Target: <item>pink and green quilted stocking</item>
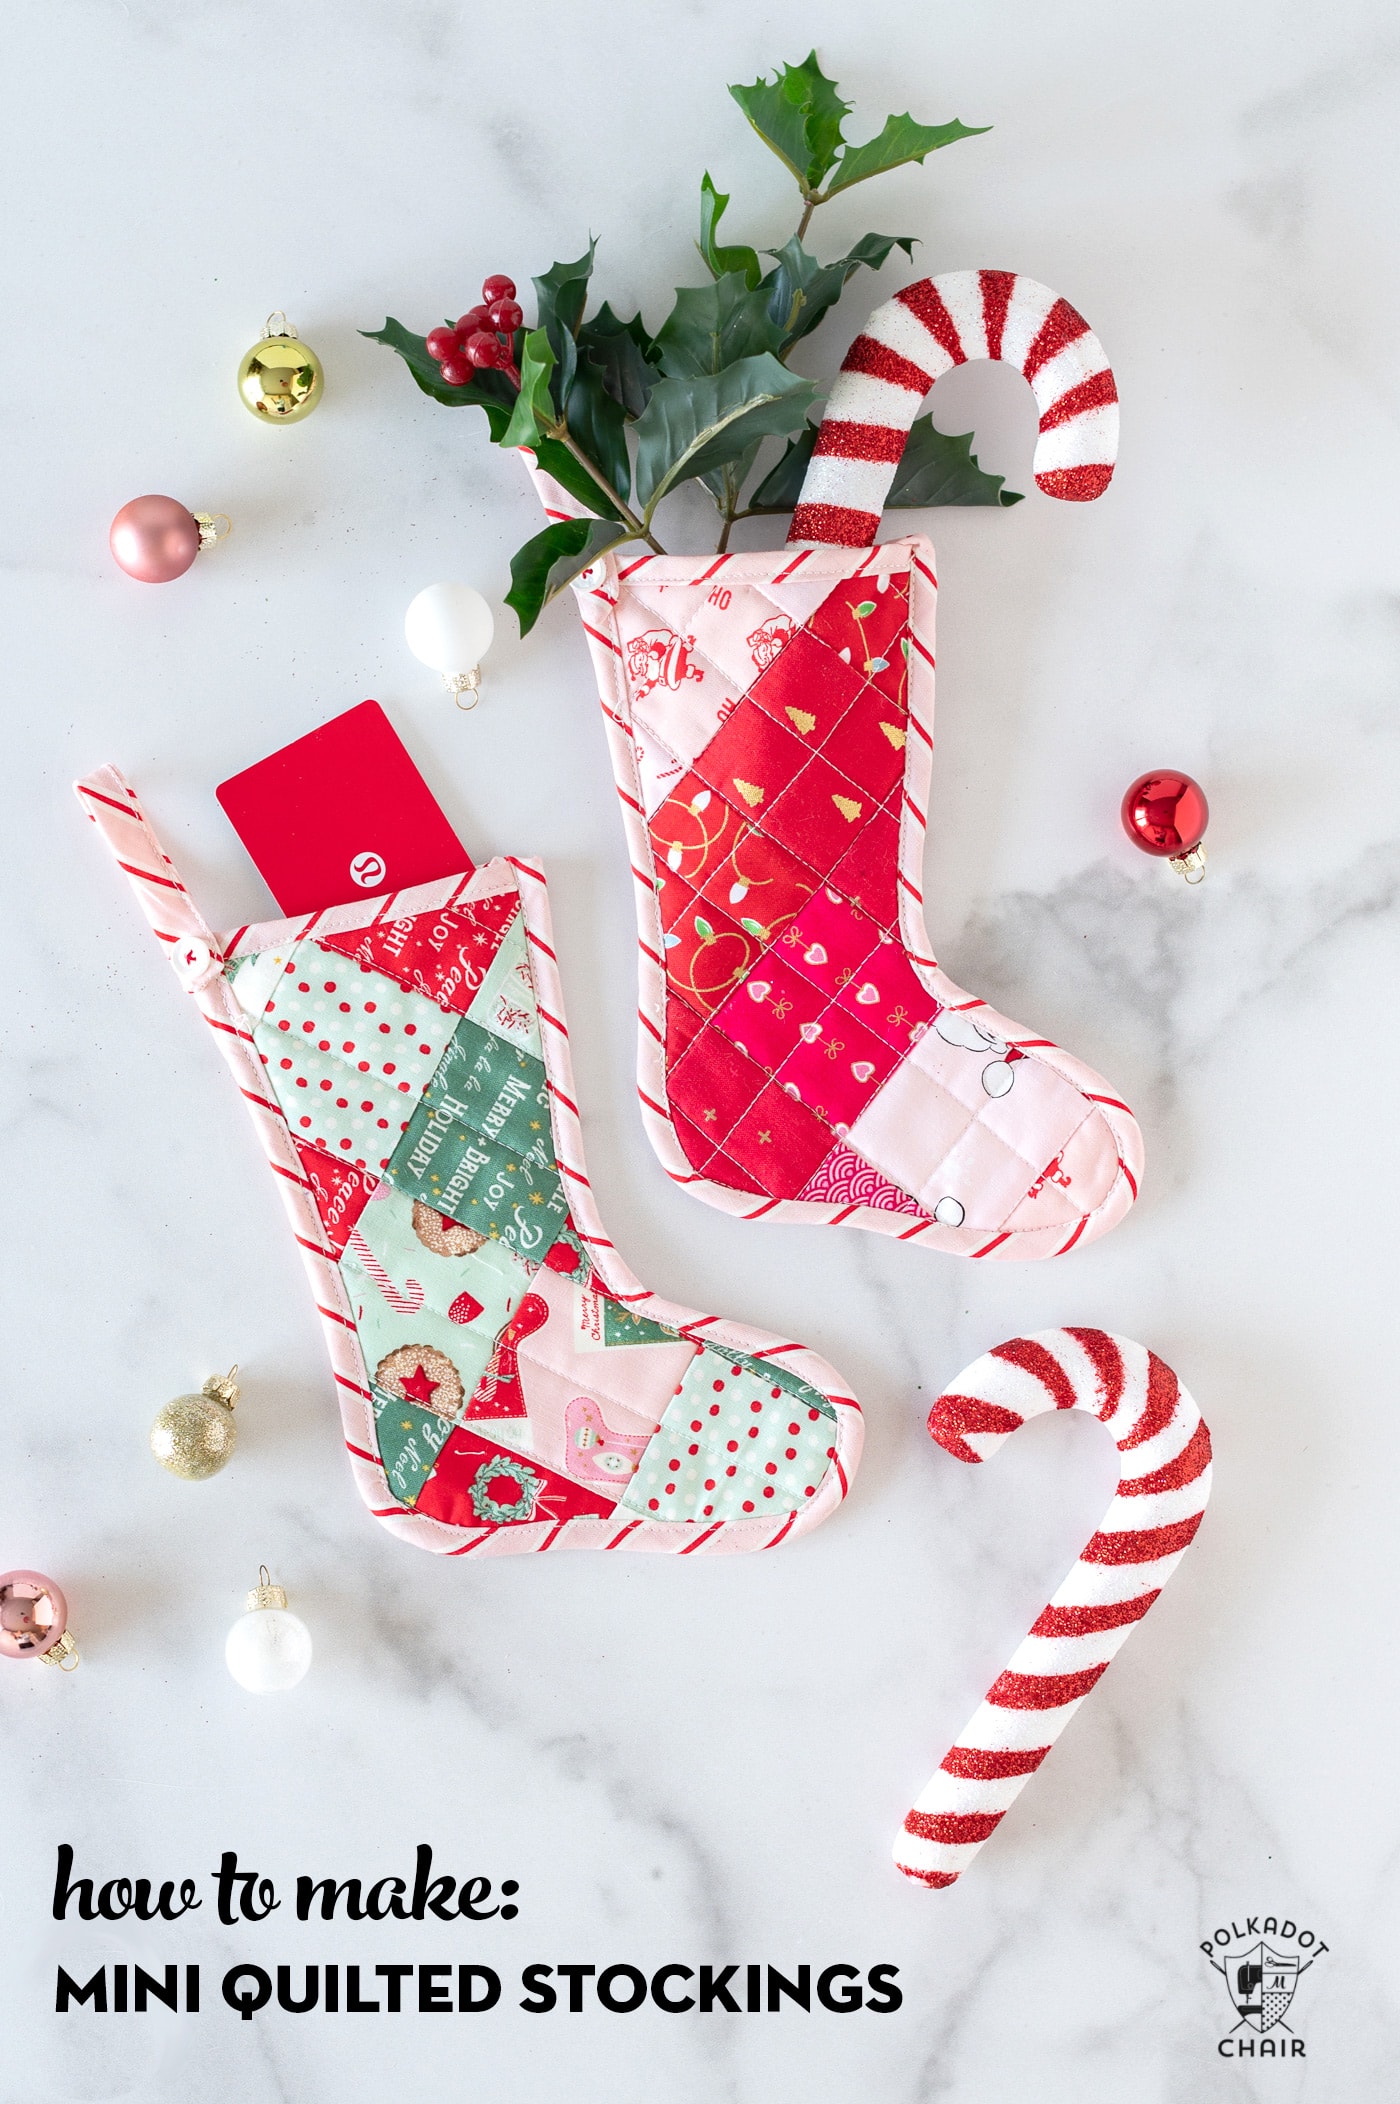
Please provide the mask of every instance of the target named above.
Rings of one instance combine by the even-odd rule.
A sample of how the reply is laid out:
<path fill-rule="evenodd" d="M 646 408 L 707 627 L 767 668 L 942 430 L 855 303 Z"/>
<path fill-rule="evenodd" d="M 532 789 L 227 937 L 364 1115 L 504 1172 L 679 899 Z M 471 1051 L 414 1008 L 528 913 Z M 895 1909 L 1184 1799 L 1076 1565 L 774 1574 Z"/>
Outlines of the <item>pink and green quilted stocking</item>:
<path fill-rule="evenodd" d="M 1079 1060 L 956 986 L 938 966 L 926 931 L 921 886 L 933 736 L 935 559 L 921 535 L 872 546 L 906 431 L 934 378 L 969 357 L 1007 359 L 1027 375 L 1042 413 L 1035 479 L 1046 493 L 1076 501 L 1102 493 L 1117 450 L 1116 392 L 1101 347 L 1079 315 L 1044 287 L 1007 273 L 965 272 L 918 283 L 878 310 L 852 347 L 832 392 L 786 550 L 680 559 L 625 550 L 603 557 L 575 585 L 599 683 L 637 889 L 641 967 L 639 1088 L 649 1136 L 667 1171 L 694 1194 L 738 1216 L 864 1226 L 969 1257 L 1053 1257 L 1112 1228 L 1135 1199 L 1142 1161 L 1139 1127 L 1119 1095 Z M 554 483 L 537 476 L 551 513 L 577 508 Z"/>
<path fill-rule="evenodd" d="M 121 774 L 104 767 L 76 790 L 133 887 L 182 984 L 211 1026 L 249 1108 L 288 1211 L 326 1336 L 355 1483 L 376 1518 L 419 1546 L 448 1555 L 580 1547 L 686 1553 L 767 1548 L 822 1521 L 844 1497 L 861 1452 L 861 1412 L 837 1375 L 818 1356 L 791 1342 L 664 1301 L 637 1282 L 606 1235 L 588 1182 L 543 873 L 533 863 L 502 858 L 469 875 L 216 938 L 202 919 Z"/>

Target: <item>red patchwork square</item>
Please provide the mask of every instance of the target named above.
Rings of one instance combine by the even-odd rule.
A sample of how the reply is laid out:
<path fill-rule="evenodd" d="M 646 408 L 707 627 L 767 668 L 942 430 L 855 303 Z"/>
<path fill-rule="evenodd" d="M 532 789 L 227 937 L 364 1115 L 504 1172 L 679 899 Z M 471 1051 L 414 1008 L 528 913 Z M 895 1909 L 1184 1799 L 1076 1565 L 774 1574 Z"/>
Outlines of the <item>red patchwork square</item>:
<path fill-rule="evenodd" d="M 803 1102 L 844 1135 L 897 1064 L 898 1056 L 860 1021 L 835 1004 L 822 1017 L 820 1038 L 799 1046 L 780 1071 L 779 1082 L 795 1086 Z"/>
<path fill-rule="evenodd" d="M 898 928 L 899 910 L 897 880 L 899 824 L 887 806 L 875 814 L 831 873 L 830 882 L 884 928 L 893 931 Z"/>
<path fill-rule="evenodd" d="M 703 1018 L 694 1008 L 671 992 L 666 1000 L 666 1019 L 665 1051 L 668 1070 L 676 1065 L 703 1026 Z"/>
<path fill-rule="evenodd" d="M 774 1082 L 769 1084 L 725 1140 L 725 1153 L 743 1166 L 760 1188 L 775 1198 L 794 1198 L 831 1150 L 832 1136 L 826 1124 Z"/>
<path fill-rule="evenodd" d="M 903 696 L 905 665 L 903 642 L 908 620 L 908 575 L 852 578 L 831 594 L 807 624 L 808 630 L 845 659 L 862 679 L 873 679 L 887 698 L 899 699 Z"/>
<path fill-rule="evenodd" d="M 818 746 L 843 715 L 863 685 L 865 679 L 806 628 L 793 636 L 772 666 L 757 679 L 749 690 L 749 700 L 809 746 Z"/>
<path fill-rule="evenodd" d="M 939 1004 L 918 979 L 898 939 L 889 936 L 873 950 L 838 995 L 838 1006 L 863 1024 L 901 1057 L 939 1012 Z"/>
<path fill-rule="evenodd" d="M 817 883 L 816 875 L 798 858 L 755 826 L 742 831 L 728 857 L 709 877 L 702 895 L 737 918 L 749 933 L 759 932 L 759 940 L 771 941 L 809 899 Z"/>
<path fill-rule="evenodd" d="M 677 874 L 698 891 L 710 873 L 727 857 L 744 826 L 738 811 L 720 797 L 699 775 L 691 772 L 678 783 L 650 819 L 649 829 L 657 875 Z"/>
<path fill-rule="evenodd" d="M 880 940 L 881 932 L 877 924 L 831 887 L 822 886 L 783 936 L 785 953 L 793 966 L 831 999 L 850 981 Z"/>
<path fill-rule="evenodd" d="M 908 714 L 891 703 L 872 686 L 868 685 L 823 745 L 823 756 L 877 803 L 883 802 L 903 776 Z"/>
<path fill-rule="evenodd" d="M 825 1007 L 827 997 L 774 953 L 770 951 L 716 1013 L 714 1025 L 771 1074 L 801 1039 L 804 1026 L 813 1026 Z"/>
<path fill-rule="evenodd" d="M 716 1142 L 692 1124 L 672 1103 L 670 1107 L 672 1124 L 683 1153 L 691 1168 L 699 1174 L 707 1174 L 709 1164 L 717 1151 Z"/>
<path fill-rule="evenodd" d="M 712 787 L 750 816 L 768 809 L 776 801 L 808 755 L 801 740 L 748 701 L 741 701 L 696 761 L 696 770 Z"/>
<path fill-rule="evenodd" d="M 343 1252 L 349 1237 L 378 1180 L 354 1164 L 333 1158 L 317 1147 L 294 1140 L 305 1176 L 308 1180 L 328 1243 L 337 1255 Z"/>
<path fill-rule="evenodd" d="M 767 815 L 767 830 L 810 865 L 824 879 L 846 852 L 859 829 L 869 821 L 877 802 L 821 757 L 815 754 Z"/>
<path fill-rule="evenodd" d="M 696 1038 L 683 1058 L 668 1076 L 668 1098 L 671 1109 L 679 1109 L 697 1130 L 719 1144 L 768 1083 L 768 1076 L 715 1029 L 706 1029 Z"/>
<path fill-rule="evenodd" d="M 694 899 L 664 936 L 668 983 L 672 992 L 708 1016 L 746 975 L 759 953 L 758 941 L 712 904 Z"/>

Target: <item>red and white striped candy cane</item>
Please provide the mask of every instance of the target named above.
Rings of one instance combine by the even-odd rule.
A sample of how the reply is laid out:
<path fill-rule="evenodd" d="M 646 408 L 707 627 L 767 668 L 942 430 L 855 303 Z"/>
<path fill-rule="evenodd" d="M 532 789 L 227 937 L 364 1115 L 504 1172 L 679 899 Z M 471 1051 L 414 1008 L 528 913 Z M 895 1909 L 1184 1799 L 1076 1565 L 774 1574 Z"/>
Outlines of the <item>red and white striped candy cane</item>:
<path fill-rule="evenodd" d="M 357 1226 L 348 1234 L 346 1246 L 379 1290 L 390 1309 L 399 1314 L 414 1314 L 422 1307 L 426 1289 L 416 1279 L 407 1279 L 403 1290 L 398 1288 Z"/>
<path fill-rule="evenodd" d="M 832 389 L 787 538 L 792 542 L 871 546 L 910 426 L 934 381 L 956 365 L 973 360 L 1001 361 L 1018 367 L 1032 387 L 1041 417 L 1033 467 L 1038 488 L 1059 499 L 1085 501 L 1098 497 L 1110 482 L 1117 456 L 1119 423 L 1117 387 L 1101 345 L 1081 315 L 1048 287 L 1018 273 L 982 270 L 947 273 L 912 284 L 876 310 L 851 346 Z"/>
<path fill-rule="evenodd" d="M 1029 1417 L 1054 1409 L 1084 1409 L 1110 1428 L 1122 1457 L 1119 1490 L 1095 1534 L 912 1808 L 895 1843 L 894 1861 L 907 1876 L 934 1889 L 952 1884 L 987 1839 L 1132 1630 L 1158 1596 L 1197 1531 L 1210 1492 L 1211 1446 L 1207 1425 L 1170 1368 L 1143 1346 L 1098 1329 L 1070 1328 L 1044 1331 L 999 1345 L 968 1368 L 934 1405 L 928 1422 L 931 1435 L 959 1460 L 980 1462 Z"/>

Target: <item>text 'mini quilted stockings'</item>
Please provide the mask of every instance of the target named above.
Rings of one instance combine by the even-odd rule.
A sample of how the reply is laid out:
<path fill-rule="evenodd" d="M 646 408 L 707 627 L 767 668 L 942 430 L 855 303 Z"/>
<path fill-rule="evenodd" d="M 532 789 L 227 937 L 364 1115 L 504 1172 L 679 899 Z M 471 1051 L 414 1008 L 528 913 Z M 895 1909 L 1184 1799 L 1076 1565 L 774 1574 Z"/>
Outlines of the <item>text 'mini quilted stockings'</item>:
<path fill-rule="evenodd" d="M 932 546 L 920 535 L 872 546 L 904 436 L 933 380 L 967 358 L 1002 358 L 1026 373 L 1042 411 L 1035 479 L 1049 495 L 1084 501 L 1106 488 L 1117 449 L 1117 396 L 1102 349 L 1080 316 L 1045 287 L 1008 273 L 964 272 L 922 281 L 878 310 L 853 345 L 831 395 L 785 551 L 684 558 L 608 554 L 575 583 L 600 690 L 637 888 L 641 961 L 639 1088 L 649 1137 L 668 1173 L 700 1198 L 740 1217 L 861 1225 L 970 1258 L 1057 1256 L 1113 1227 L 1135 1199 L 1143 1161 L 1139 1130 L 1127 1104 L 1085 1064 L 957 987 L 937 965 L 924 922 L 921 882 L 932 751 L 936 577 Z M 551 515 L 578 509 L 549 477 L 535 476 Z"/>
<path fill-rule="evenodd" d="M 355 1481 L 375 1517 L 416 1546 L 451 1555 L 583 1547 L 692 1554 L 767 1548 L 822 1521 L 843 1499 L 860 1456 L 860 1408 L 825 1361 L 791 1342 L 666 1302 L 638 1284 L 605 1234 L 588 1182 L 543 873 L 533 864 L 504 857 L 461 877 L 216 938 L 204 922 L 122 775 L 106 767 L 77 785 L 78 796 L 128 877 L 181 982 L 215 1033 L 253 1118 L 291 1219 L 328 1344 Z"/>

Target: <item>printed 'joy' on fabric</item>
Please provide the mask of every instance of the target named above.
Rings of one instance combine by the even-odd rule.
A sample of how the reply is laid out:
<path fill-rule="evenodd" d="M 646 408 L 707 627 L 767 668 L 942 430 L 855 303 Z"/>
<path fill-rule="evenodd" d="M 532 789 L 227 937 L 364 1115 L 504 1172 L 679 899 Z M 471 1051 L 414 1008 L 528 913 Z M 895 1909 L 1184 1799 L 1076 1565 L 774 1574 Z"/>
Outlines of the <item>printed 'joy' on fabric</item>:
<path fill-rule="evenodd" d="M 767 1548 L 827 1517 L 844 1496 L 860 1455 L 860 1409 L 828 1365 L 798 1345 L 661 1300 L 627 1271 L 599 1220 L 586 1173 L 543 875 L 529 862 L 499 859 L 471 876 L 216 938 L 201 919 L 123 777 L 107 767 L 76 787 L 229 1059 L 283 1193 L 326 1332 L 356 1484 L 376 1517 L 419 1546 L 449 1554 L 583 1547 L 684 1552 Z"/>
<path fill-rule="evenodd" d="M 699 1197 L 740 1217 L 861 1225 L 972 1258 L 1054 1257 L 1109 1230 L 1134 1202 L 1143 1165 L 1140 1133 L 1128 1105 L 1091 1068 L 957 986 L 937 965 L 923 918 L 922 871 L 933 740 L 935 561 L 921 535 L 870 547 L 907 428 L 933 379 L 967 357 L 1004 357 L 1027 373 L 1042 410 L 1036 477 L 1046 493 L 1082 501 L 1107 487 L 1117 443 L 1116 392 L 1100 346 L 1080 316 L 1046 288 L 1012 274 L 972 272 L 922 282 L 871 316 L 831 397 L 792 530 L 804 547 L 698 558 L 609 553 L 575 583 L 601 696 L 636 884 L 641 968 L 639 1086 L 647 1132 L 668 1173 Z M 550 515 L 578 507 L 536 470 Z"/>

